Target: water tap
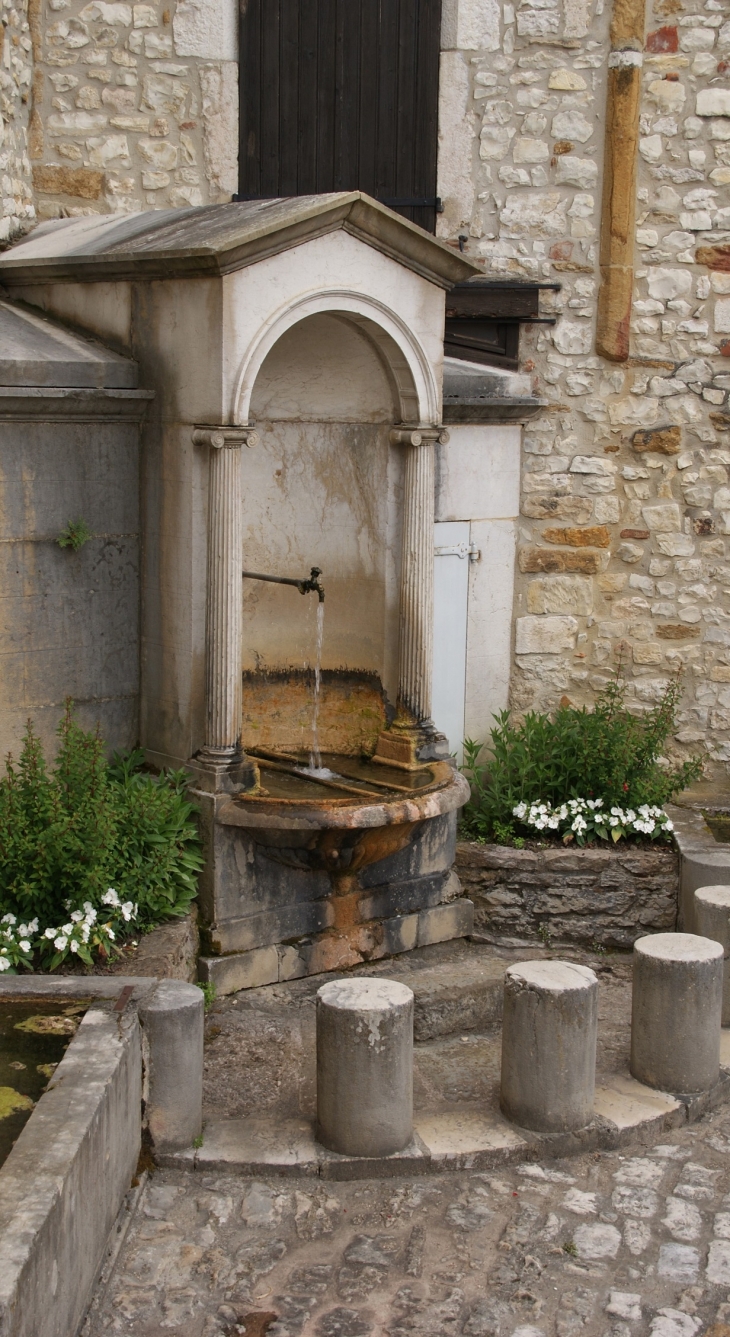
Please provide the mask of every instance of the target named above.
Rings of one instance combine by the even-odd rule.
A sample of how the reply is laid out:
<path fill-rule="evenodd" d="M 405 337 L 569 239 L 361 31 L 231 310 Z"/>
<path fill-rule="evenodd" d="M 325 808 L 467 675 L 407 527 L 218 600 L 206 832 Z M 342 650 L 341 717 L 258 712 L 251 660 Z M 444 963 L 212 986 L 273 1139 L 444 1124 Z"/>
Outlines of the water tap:
<path fill-rule="evenodd" d="M 316 567 L 312 567 L 310 573 L 310 579 L 298 582 L 297 586 L 301 594 L 305 594 L 309 592 L 317 592 L 320 603 L 324 602 L 325 594 L 323 587 L 319 579 L 321 573 L 321 569 Z"/>

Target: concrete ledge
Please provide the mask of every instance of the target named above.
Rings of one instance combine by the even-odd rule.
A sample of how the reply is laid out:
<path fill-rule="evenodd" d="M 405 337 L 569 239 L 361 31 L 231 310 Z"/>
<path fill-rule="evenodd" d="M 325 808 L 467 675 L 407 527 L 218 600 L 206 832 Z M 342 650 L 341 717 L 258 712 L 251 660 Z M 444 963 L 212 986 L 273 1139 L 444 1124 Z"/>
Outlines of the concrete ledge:
<path fill-rule="evenodd" d="M 315 1178 L 340 1181 L 429 1174 L 470 1169 L 490 1169 L 504 1164 L 565 1157 L 595 1150 L 613 1150 L 649 1142 L 661 1133 L 695 1121 L 711 1110 L 730 1102 L 730 1028 L 722 1033 L 720 1081 L 710 1092 L 689 1096 L 656 1091 L 634 1080 L 627 1071 L 597 1086 L 592 1120 L 586 1127 L 570 1133 L 538 1134 L 512 1125 L 497 1111 L 468 1105 L 445 1111 L 415 1113 L 413 1143 L 395 1155 L 369 1158 L 340 1156 L 317 1144 L 313 1124 L 306 1119 L 273 1121 L 265 1117 L 222 1120 L 206 1124 L 201 1148 L 157 1158 L 161 1166 L 200 1171 L 223 1171 L 249 1177 Z"/>
<path fill-rule="evenodd" d="M 141 1052 L 139 1026 L 134 1010 L 120 1017 L 94 1006 L 88 1010 L 45 1092 L 0 1171 L 0 1331 L 4 1337 L 50 1337 L 75 1333 L 84 1315 L 111 1230 L 137 1165 L 141 1133 Z"/>

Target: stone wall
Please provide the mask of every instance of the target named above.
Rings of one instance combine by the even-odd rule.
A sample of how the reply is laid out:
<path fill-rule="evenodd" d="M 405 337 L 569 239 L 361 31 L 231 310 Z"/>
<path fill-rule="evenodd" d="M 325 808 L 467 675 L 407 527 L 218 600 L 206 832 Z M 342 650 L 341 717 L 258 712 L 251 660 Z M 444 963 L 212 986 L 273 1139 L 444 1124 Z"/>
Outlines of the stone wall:
<path fill-rule="evenodd" d="M 17 5 L 10 0 L 2 0 L 0 15 L 2 23 L 2 55 L 0 59 L 0 168 L 2 175 L 2 209 L 0 213 L 0 248 L 15 237 L 28 229 L 35 219 L 28 152 L 29 107 L 33 74 L 30 17 L 34 0 L 18 0 Z"/>
<path fill-rule="evenodd" d="M 673 931 L 676 927 L 679 881 L 677 852 L 674 848 L 568 849 L 556 847 L 534 850 L 462 842 L 457 845 L 456 867 L 464 892 L 474 904 L 474 932 L 485 940 L 506 943 L 539 940 L 628 948 L 639 937 L 650 932 Z"/>
<path fill-rule="evenodd" d="M 237 188 L 237 79 L 235 13 L 227 7 L 188 0 L 135 3 L 101 0 L 31 0 L 34 67 L 30 151 L 38 216 L 42 218 L 196 205 L 229 200 Z"/>
<path fill-rule="evenodd" d="M 502 5 L 449 0 L 445 14 L 441 88 L 440 192 L 446 205 L 438 230 L 494 275 L 561 283 L 560 293 L 543 293 L 543 309 L 557 317 L 557 325 L 525 327 L 522 339 L 523 365 L 550 406 L 524 430 L 521 512 L 515 603 L 516 633 L 511 699 L 516 710 L 554 707 L 565 695 L 574 703 L 590 702 L 620 657 L 629 676 L 629 700 L 640 711 L 657 702 L 670 675 L 684 667 L 687 689 L 675 744 L 719 761 L 730 760 L 730 416 L 727 410 L 730 357 L 730 7 L 722 0 L 658 0 L 648 0 L 641 115 L 632 345 L 627 363 L 610 363 L 594 353 L 610 5 L 600 0 L 520 0 Z"/>

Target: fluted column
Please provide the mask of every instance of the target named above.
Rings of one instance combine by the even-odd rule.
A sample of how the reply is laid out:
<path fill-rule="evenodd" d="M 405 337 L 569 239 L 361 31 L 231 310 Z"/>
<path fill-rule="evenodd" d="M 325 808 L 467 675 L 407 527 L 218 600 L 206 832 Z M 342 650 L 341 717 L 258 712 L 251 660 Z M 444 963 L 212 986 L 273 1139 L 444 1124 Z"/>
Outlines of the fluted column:
<path fill-rule="evenodd" d="M 405 472 L 400 599 L 398 706 L 401 712 L 415 722 L 430 720 L 431 711 L 433 636 L 434 497 L 434 442 L 413 431 L 407 444 Z"/>
<path fill-rule="evenodd" d="M 395 428 L 390 435 L 391 444 L 406 446 L 400 594 L 398 714 L 395 724 L 380 737 L 376 752 L 377 760 L 410 767 L 418 764 L 418 754 L 429 740 L 439 739 L 431 718 L 434 602 L 434 444 L 448 442 L 448 433 L 439 427 Z"/>
<path fill-rule="evenodd" d="M 210 447 L 209 477 L 206 612 L 206 712 L 205 743 L 200 759 L 223 767 L 241 757 L 240 739 L 242 719 L 241 658 L 242 634 L 242 563 L 243 527 L 240 447 L 245 444 L 252 447 L 256 442 L 255 432 L 245 427 L 205 427 L 194 430 L 193 440 L 196 445 Z"/>

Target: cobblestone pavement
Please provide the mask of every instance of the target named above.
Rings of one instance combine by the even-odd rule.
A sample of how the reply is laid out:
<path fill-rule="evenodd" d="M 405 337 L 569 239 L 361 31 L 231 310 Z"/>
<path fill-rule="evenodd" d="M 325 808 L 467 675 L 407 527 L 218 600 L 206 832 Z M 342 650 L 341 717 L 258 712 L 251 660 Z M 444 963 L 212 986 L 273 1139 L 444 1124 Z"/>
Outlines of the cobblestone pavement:
<path fill-rule="evenodd" d="M 110 1281 L 98 1295 L 84 1337 L 169 1337 L 264 1337 L 482 1337 L 695 1337 L 709 1329 L 711 1337 L 730 1337 L 730 1111 L 722 1111 L 691 1127 L 665 1134 L 644 1148 L 484 1172 L 340 1184 L 301 1179 L 255 1182 L 225 1175 L 158 1171 L 148 1179 Z"/>

